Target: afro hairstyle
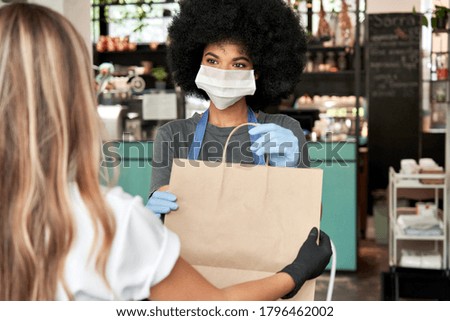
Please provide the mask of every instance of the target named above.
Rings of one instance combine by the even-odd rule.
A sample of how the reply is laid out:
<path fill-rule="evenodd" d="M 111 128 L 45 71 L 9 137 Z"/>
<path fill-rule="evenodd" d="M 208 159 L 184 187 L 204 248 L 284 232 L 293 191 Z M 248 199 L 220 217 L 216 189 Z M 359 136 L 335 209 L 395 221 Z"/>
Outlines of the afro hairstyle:
<path fill-rule="evenodd" d="M 254 95 L 246 97 L 247 103 L 252 109 L 257 110 L 278 104 L 281 99 L 289 95 L 299 81 L 305 64 L 306 42 L 306 35 L 298 17 L 284 0 L 180 0 L 180 12 L 173 20 L 169 28 L 168 64 L 176 83 L 188 94 L 208 99 L 206 92 L 196 87 L 195 81 L 201 62 L 204 48 L 208 44 L 226 41 L 236 42 L 243 45 L 245 52 L 252 60 L 255 72 L 258 76 L 256 83 L 256 91 Z"/>

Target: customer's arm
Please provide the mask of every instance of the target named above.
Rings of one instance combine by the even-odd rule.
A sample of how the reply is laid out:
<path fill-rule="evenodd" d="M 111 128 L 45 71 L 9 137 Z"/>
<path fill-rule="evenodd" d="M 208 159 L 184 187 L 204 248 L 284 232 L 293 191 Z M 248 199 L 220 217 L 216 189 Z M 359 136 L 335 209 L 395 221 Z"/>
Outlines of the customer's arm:
<path fill-rule="evenodd" d="M 222 301 L 229 300 L 276 300 L 292 290 L 295 285 L 293 280 L 287 273 L 278 273 L 264 279 L 244 283 L 236 285 L 223 289 L 219 289 L 215 287 L 210 283 L 188 263 L 184 259 L 179 258 L 172 271 L 168 277 L 158 284 L 151 288 L 150 300 L 218 300 Z"/>
<path fill-rule="evenodd" d="M 151 288 L 150 295 L 150 300 L 275 300 L 281 297 L 285 298 L 289 298 L 295 295 L 306 281 L 317 277 L 322 273 L 328 263 L 332 253 L 329 237 L 323 232 L 320 233 L 319 244 L 317 244 L 318 232 L 317 228 L 313 228 L 308 237 L 301 247 L 295 260 L 284 268 L 278 273 L 266 278 L 234 285 L 223 289 L 218 289 L 211 284 L 183 259 L 179 258 L 169 276 L 156 285 Z"/>

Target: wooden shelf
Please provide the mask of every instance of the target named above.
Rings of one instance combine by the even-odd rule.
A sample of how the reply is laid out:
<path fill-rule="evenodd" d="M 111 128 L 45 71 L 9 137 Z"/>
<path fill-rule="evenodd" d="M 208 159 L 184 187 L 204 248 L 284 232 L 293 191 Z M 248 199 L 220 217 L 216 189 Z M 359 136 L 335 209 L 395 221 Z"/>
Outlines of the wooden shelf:
<path fill-rule="evenodd" d="M 308 43 L 307 50 L 310 51 L 333 51 L 338 52 L 342 51 L 347 52 L 352 52 L 354 51 L 354 47 L 346 46 L 337 46 L 329 47 L 313 44 L 309 45 Z"/>

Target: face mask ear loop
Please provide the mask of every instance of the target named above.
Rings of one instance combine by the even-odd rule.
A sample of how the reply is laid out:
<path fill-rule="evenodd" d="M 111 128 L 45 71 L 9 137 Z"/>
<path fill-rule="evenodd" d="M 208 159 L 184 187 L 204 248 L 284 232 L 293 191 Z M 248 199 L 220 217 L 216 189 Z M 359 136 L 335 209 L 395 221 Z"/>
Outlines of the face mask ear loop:
<path fill-rule="evenodd" d="M 235 127 L 230 133 L 225 143 L 222 156 L 222 163 L 226 163 L 226 153 L 228 145 L 232 135 L 240 128 L 244 126 L 258 126 L 261 124 L 257 123 L 246 122 Z M 266 160 L 266 166 L 269 166 L 269 157 L 267 157 Z"/>

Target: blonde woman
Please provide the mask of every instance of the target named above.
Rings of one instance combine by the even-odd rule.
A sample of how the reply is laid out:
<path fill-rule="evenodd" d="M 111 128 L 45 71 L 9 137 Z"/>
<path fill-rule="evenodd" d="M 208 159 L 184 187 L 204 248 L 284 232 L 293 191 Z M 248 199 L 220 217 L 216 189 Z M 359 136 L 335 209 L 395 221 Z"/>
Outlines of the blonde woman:
<path fill-rule="evenodd" d="M 96 111 L 90 58 L 81 38 L 70 23 L 58 13 L 37 5 L 25 4 L 12 4 L 0 8 L 0 161 L 2 168 L 0 177 L 0 300 L 52 300 L 56 299 L 135 300 L 147 298 L 165 300 L 175 299 L 224 300 L 229 299 L 270 300 L 295 294 L 306 280 L 318 276 L 329 261 L 331 251 L 328 237 L 323 232 L 317 245 L 318 231 L 314 229 L 299 251 L 298 257 L 280 272 L 268 278 L 217 290 L 179 256 L 179 241 L 176 235 L 165 228 L 157 218 L 143 206 L 141 199 L 126 195 L 120 188 L 102 189 L 98 183 L 101 140 L 99 132 L 100 124 Z"/>

